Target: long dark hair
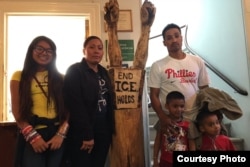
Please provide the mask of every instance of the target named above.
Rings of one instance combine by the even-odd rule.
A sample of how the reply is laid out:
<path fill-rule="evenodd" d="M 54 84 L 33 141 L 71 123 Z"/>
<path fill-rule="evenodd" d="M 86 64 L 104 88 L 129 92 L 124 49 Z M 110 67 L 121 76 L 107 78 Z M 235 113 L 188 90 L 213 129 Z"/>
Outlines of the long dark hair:
<path fill-rule="evenodd" d="M 56 46 L 54 42 L 49 38 L 45 36 L 38 36 L 31 42 L 28 48 L 22 71 L 19 88 L 20 104 L 20 108 L 19 110 L 21 119 L 26 121 L 29 120 L 32 115 L 31 110 L 33 103 L 31 96 L 31 82 L 37 71 L 38 65 L 34 60 L 33 57 L 33 51 L 36 46 L 39 42 L 44 41 L 49 44 L 52 50 L 53 50 L 53 54 L 51 62 L 46 66 L 48 71 L 48 99 L 47 104 L 48 106 L 51 102 L 52 99 L 54 101 L 57 114 L 60 121 L 62 121 L 66 119 L 66 115 L 62 93 L 63 81 L 63 75 L 58 72 L 56 65 L 56 56 L 57 58 L 56 50 Z"/>

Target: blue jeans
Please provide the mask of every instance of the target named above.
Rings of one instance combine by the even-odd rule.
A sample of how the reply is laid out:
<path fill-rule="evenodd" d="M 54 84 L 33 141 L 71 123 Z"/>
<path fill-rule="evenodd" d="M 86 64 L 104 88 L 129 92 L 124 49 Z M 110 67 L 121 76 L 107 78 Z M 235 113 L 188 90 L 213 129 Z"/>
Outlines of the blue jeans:
<path fill-rule="evenodd" d="M 26 167 L 60 167 L 62 157 L 63 153 L 63 147 L 57 150 L 48 150 L 42 153 L 35 153 L 32 147 L 28 142 L 24 150 L 23 161 L 23 166 Z"/>
<path fill-rule="evenodd" d="M 23 163 L 22 161 L 23 167 L 60 167 L 60 166 L 62 159 L 64 148 L 64 142 L 59 150 L 50 150 L 49 149 L 42 153 L 35 153 L 31 145 L 27 142 L 26 143 L 23 154 Z M 47 128 L 39 129 L 37 130 L 40 135 L 42 136 L 45 141 L 47 141 L 53 137 L 56 133 L 58 127 L 54 127 L 52 128 Z"/>

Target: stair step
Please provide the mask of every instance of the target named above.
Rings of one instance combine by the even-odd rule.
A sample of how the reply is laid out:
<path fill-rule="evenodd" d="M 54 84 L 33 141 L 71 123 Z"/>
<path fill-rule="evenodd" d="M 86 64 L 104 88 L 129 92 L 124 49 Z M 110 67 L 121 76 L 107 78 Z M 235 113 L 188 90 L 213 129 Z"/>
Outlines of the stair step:
<path fill-rule="evenodd" d="M 237 150 L 242 151 L 244 150 L 244 139 L 235 137 L 230 137 L 230 139 L 236 148 Z"/>
<path fill-rule="evenodd" d="M 156 130 L 154 129 L 154 125 L 149 125 L 149 137 L 150 141 L 154 141 L 155 139 L 156 134 Z"/>
<path fill-rule="evenodd" d="M 154 125 L 158 120 L 159 119 L 157 114 L 152 110 L 150 112 L 150 109 L 148 113 L 149 115 L 149 125 Z"/>

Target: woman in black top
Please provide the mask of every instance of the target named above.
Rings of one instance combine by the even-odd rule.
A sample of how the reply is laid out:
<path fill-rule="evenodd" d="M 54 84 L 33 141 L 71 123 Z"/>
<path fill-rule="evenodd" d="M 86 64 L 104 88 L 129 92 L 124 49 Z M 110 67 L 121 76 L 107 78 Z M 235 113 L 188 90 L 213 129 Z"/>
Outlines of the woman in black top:
<path fill-rule="evenodd" d="M 83 52 L 85 56 L 81 61 L 70 66 L 66 73 L 64 83 L 64 96 L 66 105 L 70 113 L 70 117 L 69 121 L 70 127 L 68 137 L 69 151 L 72 167 L 100 167 L 104 166 L 106 160 L 114 129 L 113 99 L 113 92 L 111 86 L 111 82 L 106 69 L 98 63 L 101 62 L 103 55 L 103 44 L 100 38 L 96 36 L 90 36 L 85 40 Z"/>

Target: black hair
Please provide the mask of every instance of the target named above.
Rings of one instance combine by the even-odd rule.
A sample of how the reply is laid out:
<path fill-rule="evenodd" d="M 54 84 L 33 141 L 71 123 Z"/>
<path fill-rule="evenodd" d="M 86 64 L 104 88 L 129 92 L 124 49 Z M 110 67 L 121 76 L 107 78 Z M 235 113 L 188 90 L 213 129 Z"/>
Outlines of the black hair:
<path fill-rule="evenodd" d="M 166 104 L 169 104 L 171 100 L 177 99 L 181 99 L 185 101 L 185 97 L 184 96 L 181 92 L 177 91 L 173 91 L 169 93 L 168 93 L 166 97 Z"/>
<path fill-rule="evenodd" d="M 97 36 L 90 36 L 88 37 L 87 37 L 83 44 L 83 47 L 86 48 L 86 47 L 89 42 L 90 41 L 94 39 L 99 39 L 97 40 L 103 41 Z"/>
<path fill-rule="evenodd" d="M 201 126 L 205 118 L 209 117 L 210 116 L 216 115 L 219 121 L 221 122 L 223 118 L 223 115 L 222 114 L 219 110 L 215 111 L 211 111 L 213 112 L 209 111 L 209 110 L 206 104 L 199 112 L 196 117 L 196 122 L 197 126 Z"/>
<path fill-rule="evenodd" d="M 165 32 L 169 30 L 170 29 L 175 28 L 179 30 L 179 31 L 181 35 L 181 29 L 177 24 L 171 23 L 167 25 L 166 25 L 163 30 L 162 32 L 162 36 L 165 41 Z"/>

